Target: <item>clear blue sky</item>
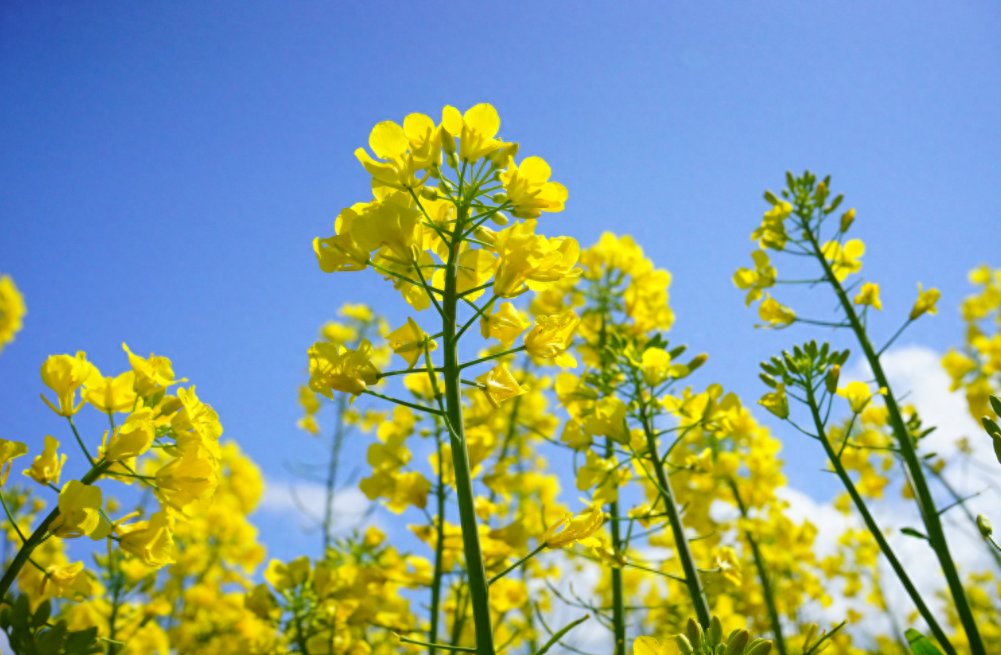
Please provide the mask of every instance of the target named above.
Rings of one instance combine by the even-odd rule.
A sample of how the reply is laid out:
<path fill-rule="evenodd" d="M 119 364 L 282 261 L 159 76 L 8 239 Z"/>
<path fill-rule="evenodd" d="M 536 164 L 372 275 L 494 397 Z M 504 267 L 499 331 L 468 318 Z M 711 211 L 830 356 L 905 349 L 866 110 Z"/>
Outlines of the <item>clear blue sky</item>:
<path fill-rule="evenodd" d="M 0 436 L 39 448 L 44 434 L 65 438 L 65 425 L 40 403 L 39 366 L 47 355 L 83 349 L 108 374 L 125 370 L 122 340 L 138 352 L 166 354 L 219 413 L 226 430 L 275 480 L 288 477 L 281 463 L 318 453 L 293 426 L 299 412 L 294 398 L 317 327 L 344 301 L 368 300 L 398 323 L 405 316 L 398 296 L 373 274 L 327 276 L 317 269 L 310 239 L 330 235 L 339 208 L 367 199 L 368 177 L 353 156 L 375 123 L 417 111 L 439 118 L 442 106 L 491 102 L 501 113 L 503 137 L 522 142 L 522 154 L 544 156 L 570 194 L 566 212 L 545 217 L 541 230 L 592 243 L 604 229 L 631 233 L 674 278 L 671 302 L 679 318 L 670 338 L 712 355 L 696 384 L 718 381 L 752 400 L 761 394 L 755 363 L 809 331 L 772 335 L 751 328 L 756 319 L 730 281 L 734 269 L 749 263 L 750 232 L 761 218 L 763 189 L 781 187 L 785 169 L 827 172 L 859 213 L 854 234 L 868 243 L 864 272 L 883 287 L 885 314 L 875 333 L 891 334 L 915 298 L 917 281 L 942 289 L 942 314 L 921 322 L 901 340 L 942 350 L 962 337 L 956 306 L 968 289 L 964 272 L 981 261 L 1001 265 L 1001 9 L 996 2 L 907 3 L 800 2 L 210 3 L 73 3 L 8 1 L 0 4 L 0 272 L 12 274 L 28 301 L 24 330 L 0 357 Z M 822 498 L 833 490 L 816 482 L 820 458 L 811 445 L 786 432 L 790 482 Z M 831 308 L 827 301 L 794 307 L 817 315 Z"/>

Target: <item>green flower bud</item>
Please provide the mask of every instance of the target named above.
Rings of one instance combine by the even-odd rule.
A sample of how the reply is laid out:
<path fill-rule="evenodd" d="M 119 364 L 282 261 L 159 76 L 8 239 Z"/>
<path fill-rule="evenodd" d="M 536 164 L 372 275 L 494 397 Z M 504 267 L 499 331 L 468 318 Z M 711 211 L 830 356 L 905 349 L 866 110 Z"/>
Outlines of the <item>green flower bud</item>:
<path fill-rule="evenodd" d="M 834 365 L 829 370 L 825 381 L 828 392 L 832 394 L 836 393 L 838 383 L 840 375 L 840 365 Z"/>
<path fill-rule="evenodd" d="M 492 196 L 491 200 L 497 205 L 501 205 L 505 204 L 508 200 L 508 196 L 504 193 L 499 193 Z"/>
<path fill-rule="evenodd" d="M 723 630 L 721 622 L 717 615 L 712 616 L 709 628 L 706 634 L 710 645 L 715 646 L 722 642 L 723 634 Z"/>
<path fill-rule="evenodd" d="M 440 132 L 441 136 L 442 148 L 446 153 L 448 155 L 454 155 L 456 151 L 456 144 L 454 136 L 443 128 Z M 451 164 L 451 158 L 450 160 L 450 166 Z"/>
<path fill-rule="evenodd" d="M 771 641 L 757 639 L 748 648 L 745 655 L 768 655 L 772 649 L 773 645 Z"/>
<path fill-rule="evenodd" d="M 981 534 L 985 539 L 990 537 L 993 531 L 992 526 L 990 522 L 984 515 L 981 514 L 977 516 L 976 522 L 979 530 Z"/>
<path fill-rule="evenodd" d="M 989 417 L 986 416 L 982 418 L 982 423 L 986 431 L 991 437 L 996 439 L 1001 438 L 1001 428 L 999 428 L 998 424 Z"/>
<path fill-rule="evenodd" d="M 843 233 L 847 232 L 853 222 L 855 218 L 855 208 L 851 208 L 842 215 L 840 223 L 840 231 Z"/>
<path fill-rule="evenodd" d="M 704 639 L 704 633 L 700 624 L 693 618 L 689 618 L 686 629 L 686 633 L 688 640 L 696 650 L 701 650 Z"/>
<path fill-rule="evenodd" d="M 458 169 L 458 159 L 455 152 L 449 152 L 446 156 L 446 160 L 449 166 L 454 169 Z"/>
<path fill-rule="evenodd" d="M 1001 395 L 992 395 L 989 400 L 992 408 L 995 414 L 1001 416 Z"/>
<path fill-rule="evenodd" d="M 764 199 L 773 205 L 777 205 L 780 201 L 771 190 L 766 190 L 764 194 Z"/>
<path fill-rule="evenodd" d="M 428 200 L 437 200 L 438 196 L 438 191 L 437 187 L 431 186 L 425 186 L 421 188 L 420 196 Z"/>
<path fill-rule="evenodd" d="M 691 644 L 688 640 L 683 634 L 676 635 L 676 644 L 682 655 L 693 655 L 694 651 Z"/>
<path fill-rule="evenodd" d="M 748 630 L 740 630 L 734 634 L 732 634 L 728 642 L 724 655 L 742 655 L 750 637 Z"/>

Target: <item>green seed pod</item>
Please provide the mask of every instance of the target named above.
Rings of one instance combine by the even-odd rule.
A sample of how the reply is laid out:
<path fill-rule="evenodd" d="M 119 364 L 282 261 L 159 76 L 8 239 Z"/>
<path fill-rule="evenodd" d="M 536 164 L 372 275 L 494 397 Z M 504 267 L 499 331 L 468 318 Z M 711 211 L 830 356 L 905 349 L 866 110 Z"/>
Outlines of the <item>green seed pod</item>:
<path fill-rule="evenodd" d="M 710 645 L 715 646 L 722 642 L 723 634 L 723 630 L 721 622 L 717 615 L 712 616 L 709 628 L 706 634 Z"/>
<path fill-rule="evenodd" d="M 683 634 L 676 635 L 676 644 L 682 655 L 694 655 L 694 651 L 691 644 L 688 640 Z"/>
<path fill-rule="evenodd" d="M 734 634 L 732 633 L 728 641 L 725 655 L 742 655 L 750 637 L 748 630 L 740 630 Z"/>
<path fill-rule="evenodd" d="M 693 648 L 701 651 L 704 640 L 704 633 L 700 624 L 693 618 L 689 618 L 686 629 L 686 635 Z"/>

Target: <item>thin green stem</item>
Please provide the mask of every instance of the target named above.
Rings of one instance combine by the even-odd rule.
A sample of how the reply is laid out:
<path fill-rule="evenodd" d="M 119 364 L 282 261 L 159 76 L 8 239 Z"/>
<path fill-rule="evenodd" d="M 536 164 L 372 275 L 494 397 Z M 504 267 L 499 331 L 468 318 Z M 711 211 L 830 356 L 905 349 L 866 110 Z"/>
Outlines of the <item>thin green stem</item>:
<path fill-rule="evenodd" d="M 441 415 L 441 411 L 417 404 L 408 402 L 365 389 L 363 393 L 398 404 L 414 409 L 437 415 Z"/>
<path fill-rule="evenodd" d="M 488 585 L 491 585 L 498 580 L 506 576 L 507 574 L 516 569 L 546 548 L 546 545 L 543 543 L 527 555 L 505 569 L 501 572 L 489 579 Z"/>
<path fill-rule="evenodd" d="M 467 362 L 459 366 L 458 369 L 461 370 L 474 365 L 495 359 L 511 354 L 527 350 L 525 345 L 510 349 L 505 351 Z"/>
<path fill-rule="evenodd" d="M 640 402 L 642 426 L 646 437 L 650 460 L 653 465 L 659 489 L 663 497 L 665 507 L 674 537 L 677 551 L 684 571 L 686 584 L 699 622 L 703 629 L 708 629 L 711 618 L 709 607 L 680 514 L 677 507 L 663 463 L 658 453 L 656 439 L 646 404 L 640 391 Z"/>
<path fill-rule="evenodd" d="M 751 547 L 752 553 L 759 576 L 775 638 L 774 642 L 780 655 L 786 655 L 787 651 L 782 631 L 778 612 L 773 591 L 764 559 L 757 541 L 750 531 L 745 531 L 745 537 Z M 735 481 L 731 477 L 728 482 L 741 515 L 745 519 L 749 518 L 747 509 L 741 497 Z"/>
<path fill-rule="evenodd" d="M 339 465 L 339 458 L 345 434 L 344 415 L 346 407 L 346 398 L 345 394 L 339 394 L 336 403 L 337 414 L 335 418 L 336 422 L 326 483 L 326 502 L 324 510 L 323 531 L 323 552 L 325 557 L 330 544 L 334 518 L 334 505 L 336 490 L 336 482 Z"/>
<path fill-rule="evenodd" d="M 624 585 L 621 568 L 611 567 L 612 586 L 614 646 L 613 655 L 626 655 L 626 623 Z M 612 548 L 615 553 L 620 553 L 623 546 L 621 531 L 618 501 L 615 500 L 609 503 L 610 525 Z M 610 458 L 614 456 L 614 442 L 606 436 L 606 457 Z"/>
<path fill-rule="evenodd" d="M 956 655 L 956 651 L 905 570 L 903 566 L 886 540 L 882 531 L 876 522 L 829 440 L 824 437 L 825 433 L 818 403 L 808 381 L 807 388 L 807 404 L 810 410 L 819 436 L 834 470 L 847 490 L 869 531 L 885 556 L 910 597 L 947 655 Z"/>
<path fill-rule="evenodd" d="M 67 416 L 67 419 L 71 427 L 77 441 L 79 445 L 88 459 L 88 460 L 93 468 L 95 465 L 95 461 L 84 444 L 75 426 L 72 416 Z"/>
<path fill-rule="evenodd" d="M 431 600 L 429 640 L 432 644 L 437 644 L 440 615 L 440 608 L 441 588 L 443 572 L 445 503 L 444 469 L 442 461 L 442 449 L 440 428 L 435 434 L 438 458 L 438 475 L 436 491 L 437 501 L 437 514 L 435 526 L 436 536 L 434 570 L 431 591 L 432 596 Z M 435 646 L 431 646 L 431 655 L 435 655 Z"/>
<path fill-rule="evenodd" d="M 50 525 L 61 513 L 57 506 L 42 521 L 31 535 L 25 541 L 0 580 L 0 598 L 4 598 L 9 590 L 19 572 L 28 561 L 33 551 L 46 537 Z M 100 477 L 109 464 L 102 461 L 96 464 L 80 481 L 84 484 L 90 484 Z"/>
<path fill-rule="evenodd" d="M 826 276 L 837 296 L 873 372 L 878 386 L 887 390 L 884 400 L 888 411 L 889 421 L 899 445 L 901 454 L 905 464 L 904 468 L 919 506 L 930 543 L 941 565 L 959 617 L 967 637 L 972 655 L 988 655 L 983 642 L 946 539 L 940 517 L 926 480 L 914 441 L 904 421 L 882 366 L 879 355 L 875 352 L 851 302 L 823 254 L 818 240 L 807 224 L 804 231 L 812 246 L 814 255 L 823 268 Z"/>

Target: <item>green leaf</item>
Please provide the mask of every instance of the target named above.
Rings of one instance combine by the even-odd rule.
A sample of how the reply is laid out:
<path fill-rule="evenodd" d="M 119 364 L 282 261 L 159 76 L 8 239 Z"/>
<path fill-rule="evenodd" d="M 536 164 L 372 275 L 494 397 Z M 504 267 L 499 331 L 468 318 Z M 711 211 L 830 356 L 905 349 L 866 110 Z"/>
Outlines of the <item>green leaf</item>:
<path fill-rule="evenodd" d="M 36 645 L 39 655 L 59 655 L 63 649 L 63 645 L 67 631 L 65 622 L 59 621 L 53 628 L 43 631 L 38 637 L 36 641 Z"/>
<path fill-rule="evenodd" d="M 924 534 L 915 529 L 909 527 L 901 528 L 901 533 L 913 537 L 928 541 L 928 537 Z"/>
<path fill-rule="evenodd" d="M 32 625 L 36 628 L 40 628 L 46 624 L 51 614 L 51 601 L 47 598 L 38 607 L 32 619 Z"/>
<path fill-rule="evenodd" d="M 28 629 L 28 619 L 30 615 L 29 601 L 27 595 L 20 594 L 14 603 L 10 617 L 12 626 L 18 629 Z"/>
<path fill-rule="evenodd" d="M 97 627 L 92 627 L 84 630 L 70 632 L 67 637 L 65 645 L 65 653 L 68 655 L 87 655 L 102 650 L 101 646 L 97 642 Z"/>
<path fill-rule="evenodd" d="M 923 635 L 912 627 L 905 632 L 905 636 L 910 646 L 911 650 L 914 655 L 943 655 L 941 650 L 931 642 Z"/>

